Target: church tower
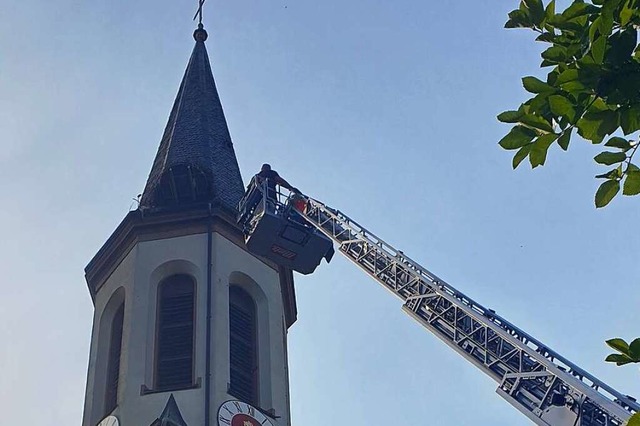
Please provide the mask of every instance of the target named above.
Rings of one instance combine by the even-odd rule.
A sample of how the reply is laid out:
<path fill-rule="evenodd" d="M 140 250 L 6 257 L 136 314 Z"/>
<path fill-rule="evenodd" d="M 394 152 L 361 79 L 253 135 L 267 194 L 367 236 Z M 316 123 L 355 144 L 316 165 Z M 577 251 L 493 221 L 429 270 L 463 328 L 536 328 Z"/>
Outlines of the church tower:
<path fill-rule="evenodd" d="M 243 194 L 244 187 L 206 51 L 207 34 L 201 23 L 194 33 L 195 44 L 173 106 L 138 208 L 127 215 L 84 270 L 95 309 L 82 426 L 139 426 L 290 426 L 290 418 L 286 338 L 288 329 L 297 318 L 292 272 L 246 251 L 242 234 L 235 222 L 237 205 Z"/>

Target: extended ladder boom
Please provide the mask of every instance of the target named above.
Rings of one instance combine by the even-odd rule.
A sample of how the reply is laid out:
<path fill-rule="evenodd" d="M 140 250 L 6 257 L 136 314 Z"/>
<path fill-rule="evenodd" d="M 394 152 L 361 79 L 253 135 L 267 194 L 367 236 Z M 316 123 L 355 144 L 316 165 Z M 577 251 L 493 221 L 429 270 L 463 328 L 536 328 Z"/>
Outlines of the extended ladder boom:
<path fill-rule="evenodd" d="M 633 398 L 620 393 L 572 363 L 500 316 L 471 299 L 345 215 L 312 198 L 304 197 L 307 206 L 299 212 L 310 223 L 338 244 L 340 252 L 404 302 L 403 310 L 464 357 L 499 383 L 497 392 L 538 425 L 567 426 L 620 426 L 640 407 Z"/>

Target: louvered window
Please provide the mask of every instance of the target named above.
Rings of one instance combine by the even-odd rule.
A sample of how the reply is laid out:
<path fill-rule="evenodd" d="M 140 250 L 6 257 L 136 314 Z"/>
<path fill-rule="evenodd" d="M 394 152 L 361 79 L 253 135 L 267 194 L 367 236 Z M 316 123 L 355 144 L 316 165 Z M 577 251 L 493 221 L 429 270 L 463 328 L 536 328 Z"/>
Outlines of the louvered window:
<path fill-rule="evenodd" d="M 124 311 L 124 303 L 122 303 L 116 311 L 111 324 L 107 372 L 105 400 L 105 415 L 110 413 L 117 407 L 117 399 L 122 342 Z"/>
<path fill-rule="evenodd" d="M 230 331 L 230 386 L 229 393 L 241 400 L 254 405 L 258 404 L 257 334 L 256 309 L 254 301 L 248 293 L 236 286 L 231 286 L 230 291 L 229 319 Z"/>
<path fill-rule="evenodd" d="M 161 390 L 168 390 L 188 387 L 193 384 L 194 352 L 194 334 L 195 288 L 193 280 L 187 275 L 175 275 L 163 281 L 159 288 L 156 375 L 156 389 Z"/>

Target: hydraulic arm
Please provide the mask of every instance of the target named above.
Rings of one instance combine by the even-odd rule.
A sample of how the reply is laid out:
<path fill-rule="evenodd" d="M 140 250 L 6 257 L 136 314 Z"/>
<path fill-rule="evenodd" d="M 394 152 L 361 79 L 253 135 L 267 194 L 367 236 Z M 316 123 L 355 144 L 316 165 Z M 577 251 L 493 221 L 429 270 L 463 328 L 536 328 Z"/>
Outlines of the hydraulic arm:
<path fill-rule="evenodd" d="M 402 300 L 404 311 L 498 383 L 497 393 L 537 424 L 559 426 L 604 426 L 623 425 L 633 413 L 640 409 L 635 399 L 620 393 L 572 363 L 500 316 L 471 299 L 342 213 L 306 196 L 295 196 L 292 204 L 305 219 L 337 244 L 340 252 L 382 285 Z"/>

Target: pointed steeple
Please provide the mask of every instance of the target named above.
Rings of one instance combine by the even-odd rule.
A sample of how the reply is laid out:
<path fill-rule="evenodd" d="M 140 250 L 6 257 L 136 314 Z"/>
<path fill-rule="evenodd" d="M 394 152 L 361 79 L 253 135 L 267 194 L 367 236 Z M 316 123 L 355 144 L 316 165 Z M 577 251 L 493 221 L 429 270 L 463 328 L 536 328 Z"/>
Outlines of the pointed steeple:
<path fill-rule="evenodd" d="M 183 207 L 204 203 L 215 203 L 231 209 L 236 209 L 239 199 L 243 196 L 244 188 L 237 161 L 212 72 L 205 44 L 207 33 L 200 23 L 194 33 L 195 45 L 183 78 L 142 196 L 140 207 L 146 209 L 173 207 Z"/>
<path fill-rule="evenodd" d="M 171 394 L 163 411 L 161 414 L 150 426 L 188 426 L 184 420 L 181 414 L 174 397 L 173 394 Z"/>

